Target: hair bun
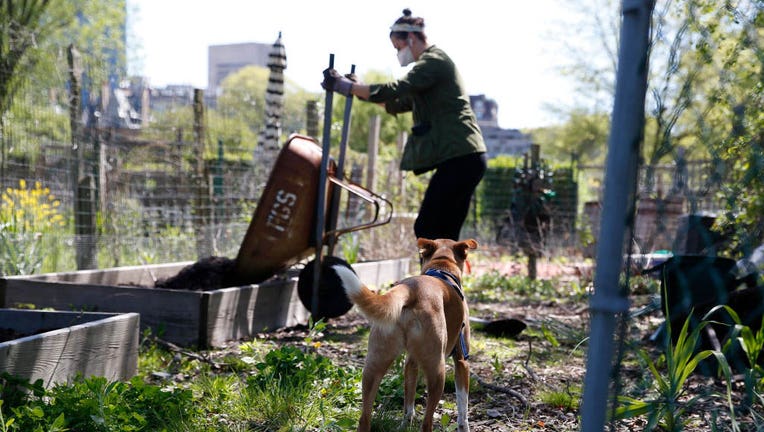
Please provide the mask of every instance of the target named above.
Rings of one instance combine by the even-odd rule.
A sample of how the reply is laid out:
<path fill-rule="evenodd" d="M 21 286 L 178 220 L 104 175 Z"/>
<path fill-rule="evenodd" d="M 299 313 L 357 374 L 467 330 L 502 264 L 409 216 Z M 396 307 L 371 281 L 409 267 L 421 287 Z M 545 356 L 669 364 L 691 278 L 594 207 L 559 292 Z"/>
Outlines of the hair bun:
<path fill-rule="evenodd" d="M 410 17 L 412 14 L 411 10 L 407 8 L 406 7 L 403 11 L 403 15 L 407 17 Z"/>

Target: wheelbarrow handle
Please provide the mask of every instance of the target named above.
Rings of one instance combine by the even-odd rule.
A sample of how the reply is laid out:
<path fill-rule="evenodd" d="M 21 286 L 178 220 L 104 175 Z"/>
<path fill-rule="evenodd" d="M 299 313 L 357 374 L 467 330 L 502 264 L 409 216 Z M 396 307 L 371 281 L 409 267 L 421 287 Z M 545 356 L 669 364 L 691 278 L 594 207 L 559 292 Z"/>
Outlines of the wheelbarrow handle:
<path fill-rule="evenodd" d="M 325 204 L 326 196 L 326 183 L 329 160 L 329 154 L 331 146 L 331 133 L 333 98 L 333 93 L 332 89 L 326 89 L 325 96 L 323 137 L 322 142 L 322 157 L 319 172 L 319 179 L 316 203 L 315 216 L 315 231 L 314 239 L 316 246 L 316 253 L 314 278 L 313 283 L 313 295 L 312 300 L 311 311 L 315 316 L 318 311 L 319 286 L 321 267 L 321 258 L 325 235 L 324 231 L 326 218 Z M 334 68 L 334 54 L 330 54 L 329 59 L 329 68 Z"/>
<path fill-rule="evenodd" d="M 346 155 L 346 151 L 351 121 L 352 104 L 354 97 L 351 95 L 346 97 L 345 104 L 339 149 L 339 155 L 337 163 L 336 177 L 342 180 L 344 175 L 344 166 Z M 339 195 L 335 194 L 332 199 L 328 212 L 327 219 L 327 231 L 332 231 L 336 229 L 337 222 L 339 214 Z M 333 255 L 337 237 L 330 237 L 327 246 L 327 255 Z M 351 67 L 351 74 L 355 74 L 355 63 Z"/>
<path fill-rule="evenodd" d="M 331 176 L 327 179 L 335 185 L 346 190 L 370 204 L 374 205 L 374 216 L 370 222 L 340 229 L 333 229 L 326 231 L 325 240 L 336 240 L 340 235 L 351 232 L 383 225 L 389 223 L 392 218 L 392 211 L 393 205 L 391 201 L 355 183 L 345 180 L 341 180 L 335 177 Z M 390 209 L 383 220 L 379 220 L 382 207 Z"/>

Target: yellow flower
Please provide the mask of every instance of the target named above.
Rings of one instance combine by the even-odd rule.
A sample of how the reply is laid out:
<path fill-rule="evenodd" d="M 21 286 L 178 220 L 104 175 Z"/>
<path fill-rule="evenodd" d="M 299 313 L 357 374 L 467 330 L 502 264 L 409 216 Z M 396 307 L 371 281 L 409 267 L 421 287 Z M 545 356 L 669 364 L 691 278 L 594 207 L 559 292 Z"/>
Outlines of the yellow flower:
<path fill-rule="evenodd" d="M 34 189 L 27 189 L 27 182 L 21 178 L 18 189 L 9 188 L 2 195 L 0 210 L 0 223 L 8 224 L 8 229 L 13 232 L 44 233 L 48 231 L 65 225 L 65 221 L 58 211 L 60 203 L 39 181 L 35 183 Z"/>

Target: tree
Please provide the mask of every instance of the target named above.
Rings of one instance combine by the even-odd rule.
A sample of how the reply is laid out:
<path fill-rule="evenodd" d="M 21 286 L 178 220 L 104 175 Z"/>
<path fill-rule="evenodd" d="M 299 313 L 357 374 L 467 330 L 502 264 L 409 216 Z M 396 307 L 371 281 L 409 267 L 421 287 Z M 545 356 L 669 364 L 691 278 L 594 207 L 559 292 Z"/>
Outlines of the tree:
<path fill-rule="evenodd" d="M 731 50 L 736 52 L 730 41 L 736 39 L 744 15 L 761 9 L 761 2 L 756 0 L 726 1 L 724 8 L 712 0 L 665 0 L 659 2 L 654 12 L 651 40 L 645 138 L 641 154 L 648 167 L 673 159 L 679 147 L 683 148 L 688 157 L 703 158 L 711 157 L 706 139 L 719 139 L 721 130 L 715 126 L 711 128 L 707 116 L 716 111 L 713 107 L 716 103 L 716 82 L 721 78 L 735 76 L 735 62 Z M 562 36 L 571 55 L 570 63 L 563 71 L 579 84 L 581 107 L 588 112 L 608 112 L 612 106 L 620 19 L 619 0 L 580 0 L 571 4 L 575 8 L 577 25 L 569 27 L 571 31 L 584 35 L 584 40 L 570 33 Z M 728 83 L 733 87 L 741 89 L 743 83 Z M 648 171 L 648 190 L 652 190 L 649 181 L 652 177 Z M 579 106 L 570 111 L 580 110 Z"/>
<path fill-rule="evenodd" d="M 9 109 L 14 96 L 21 84 L 23 74 L 34 66 L 33 56 L 28 55 L 28 51 L 34 48 L 37 40 L 44 37 L 55 26 L 62 25 L 58 23 L 47 25 L 43 19 L 50 2 L 49 0 L 8 0 L 0 3 L 0 175 L 4 172 L 7 148 L 5 136 L 6 114 Z"/>
<path fill-rule="evenodd" d="M 572 158 L 585 161 L 589 164 L 604 164 L 605 150 L 604 144 L 607 140 L 607 135 L 609 131 L 609 116 L 603 112 L 589 112 L 583 108 L 575 108 L 568 113 L 566 121 L 560 125 L 540 128 L 529 131 L 534 143 L 540 144 L 544 150 L 545 158 L 559 162 L 569 162 Z"/>
<path fill-rule="evenodd" d="M 221 92 L 217 99 L 217 110 L 220 115 L 231 118 L 237 117 L 243 119 L 253 131 L 258 131 L 264 126 L 265 112 L 265 94 L 268 81 L 269 69 L 258 66 L 247 66 L 227 76 L 221 84 Z"/>
<path fill-rule="evenodd" d="M 724 8 L 720 8 L 711 0 L 698 0 L 692 25 L 699 35 L 697 55 L 709 64 L 710 73 L 715 79 L 709 82 L 708 103 L 696 109 L 697 130 L 706 143 L 709 153 L 722 162 L 718 175 L 726 177 L 719 195 L 724 199 L 727 211 L 719 224 L 736 234 L 731 248 L 733 253 L 746 254 L 764 240 L 764 139 L 764 4 L 757 0 L 742 0 L 735 3 L 727 2 Z"/>
<path fill-rule="evenodd" d="M 83 53 L 83 69 L 96 92 L 110 76 L 121 76 L 124 69 L 124 40 L 125 0 L 75 0 L 63 2 L 46 0 L 5 0 L 0 3 L 0 140 L 2 144 L 2 165 L 7 149 L 6 114 L 12 109 L 16 110 L 15 117 L 24 117 L 29 111 L 47 111 L 51 104 L 51 95 L 66 94 L 68 75 L 65 49 L 72 44 Z M 29 130 L 16 130 L 13 135 L 17 137 L 26 135 L 34 142 L 34 135 L 59 136 L 57 131 L 44 130 L 37 125 Z M 61 98 L 56 101 L 65 105 L 67 99 Z M 19 150 L 30 150 L 16 145 Z M 15 124 L 16 129 L 24 125 Z M 39 147 L 35 145 L 30 148 L 34 150 Z"/>
<path fill-rule="evenodd" d="M 46 14 L 50 4 L 50 0 L 7 0 L 0 3 L 0 115 L 8 110 L 13 96 L 18 90 L 24 74 L 34 67 L 34 56 L 27 53 L 37 47 L 39 41 L 66 23 L 58 20 L 46 19 Z"/>
<path fill-rule="evenodd" d="M 251 142 L 250 132 L 256 137 L 265 126 L 265 95 L 268 83 L 269 69 L 258 66 L 248 66 L 237 71 L 225 78 L 221 84 L 221 93 L 218 98 L 216 112 L 225 121 L 240 121 L 239 126 L 243 123 L 249 128 L 249 133 L 243 133 L 241 137 L 248 140 L 241 143 L 254 147 L 258 140 Z M 284 88 L 284 106 L 282 114 L 282 143 L 292 133 L 304 133 L 306 120 L 305 110 L 307 101 L 313 99 L 318 99 L 318 95 L 306 91 L 287 79 Z M 224 129 L 217 132 L 222 135 L 230 135 Z"/>

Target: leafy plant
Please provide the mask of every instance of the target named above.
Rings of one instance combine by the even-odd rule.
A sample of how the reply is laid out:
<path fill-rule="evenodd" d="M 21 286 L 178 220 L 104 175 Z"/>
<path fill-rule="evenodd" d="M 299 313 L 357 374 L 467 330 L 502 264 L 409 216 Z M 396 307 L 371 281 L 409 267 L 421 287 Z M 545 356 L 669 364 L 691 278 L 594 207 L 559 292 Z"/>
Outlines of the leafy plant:
<path fill-rule="evenodd" d="M 764 401 L 759 392 L 764 376 L 764 369 L 761 365 L 759 360 L 764 349 L 764 320 L 762 320 L 758 330 L 754 332 L 749 326 L 743 324 L 739 316 L 733 309 L 728 306 L 719 306 L 723 307 L 735 323 L 730 336 L 727 340 L 724 347 L 724 352 L 731 352 L 738 345 L 745 354 L 747 362 L 747 368 L 743 371 L 745 384 L 746 396 L 745 404 L 750 405 L 757 396 L 763 404 Z"/>
<path fill-rule="evenodd" d="M 647 366 L 654 381 L 654 396 L 647 399 L 638 399 L 622 395 L 618 397 L 618 405 L 614 412 L 615 418 L 620 419 L 647 415 L 647 421 L 644 430 L 653 430 L 657 425 L 668 431 L 681 431 L 684 425 L 682 418 L 686 411 L 705 396 L 698 395 L 684 401 L 686 381 L 702 361 L 712 356 L 716 359 L 727 383 L 727 397 L 734 428 L 737 429 L 734 419 L 734 407 L 731 400 L 730 368 L 724 356 L 720 351 L 706 350 L 695 352 L 700 340 L 701 331 L 709 322 L 706 315 L 702 321 L 690 331 L 691 313 L 686 320 L 673 346 L 669 345 L 662 357 L 665 361 L 665 374 L 661 372 L 644 349 L 639 349 L 638 354 Z M 671 340 L 671 323 L 667 319 L 667 340 Z"/>
<path fill-rule="evenodd" d="M 297 425 L 310 426 L 324 425 L 321 430 L 328 424 L 337 422 L 344 424 L 352 419 L 343 414 L 340 409 L 355 404 L 358 399 L 358 384 L 361 376 L 354 368 L 338 368 L 327 358 L 312 352 L 306 352 L 295 346 L 284 346 L 268 353 L 263 362 L 256 364 L 257 374 L 246 379 L 246 390 L 257 416 L 254 420 L 258 425 L 258 430 L 280 430 L 284 427 Z"/>
<path fill-rule="evenodd" d="M 32 393 L 24 393 L 22 397 L 12 397 L 7 408 L 3 407 L 4 415 L 10 413 L 10 417 L 2 423 L 6 431 L 62 431 L 67 430 L 100 432 L 125 431 L 161 430 L 174 422 L 197 413 L 191 391 L 182 389 L 165 389 L 145 383 L 138 376 L 127 382 L 109 382 L 104 377 L 77 378 L 69 385 L 58 385 L 47 391 L 43 389 L 41 383 L 25 384 L 21 379 L 4 376 L 4 382 L 32 389 Z"/>

